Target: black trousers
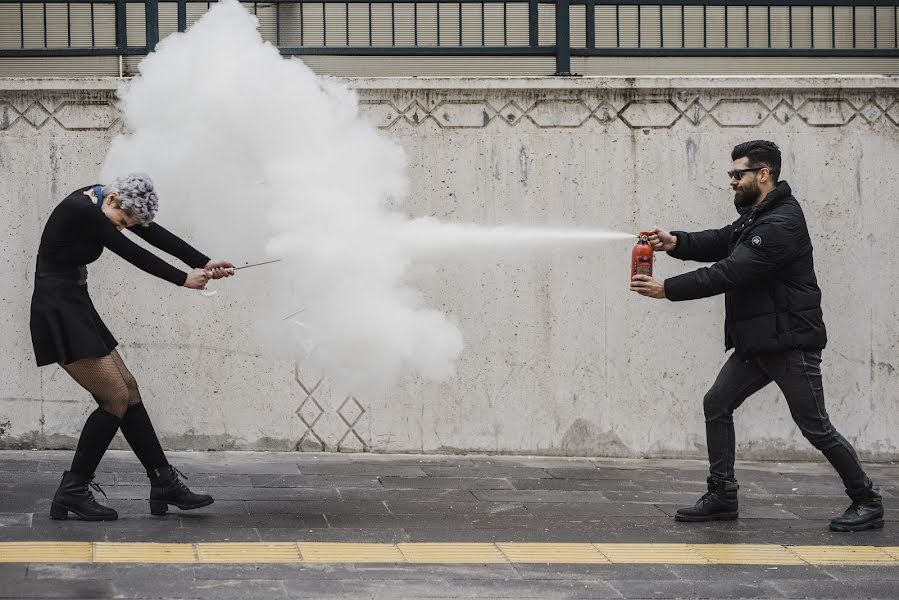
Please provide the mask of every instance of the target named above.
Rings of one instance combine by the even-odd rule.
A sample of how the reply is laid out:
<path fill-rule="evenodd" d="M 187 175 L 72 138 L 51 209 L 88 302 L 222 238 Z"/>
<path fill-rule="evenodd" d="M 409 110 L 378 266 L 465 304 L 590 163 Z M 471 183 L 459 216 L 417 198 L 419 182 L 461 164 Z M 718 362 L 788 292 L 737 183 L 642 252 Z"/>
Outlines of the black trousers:
<path fill-rule="evenodd" d="M 704 409 L 711 478 L 719 480 L 734 482 L 735 440 L 733 413 L 747 398 L 773 381 L 778 385 L 784 395 L 793 419 L 806 439 L 824 454 L 840 476 L 850 497 L 861 494 L 873 486 L 866 475 L 852 446 L 832 425 L 825 408 L 821 370 L 821 352 L 794 350 L 786 352 L 749 359 L 733 353 L 721 370 L 715 382 L 704 398 Z"/>

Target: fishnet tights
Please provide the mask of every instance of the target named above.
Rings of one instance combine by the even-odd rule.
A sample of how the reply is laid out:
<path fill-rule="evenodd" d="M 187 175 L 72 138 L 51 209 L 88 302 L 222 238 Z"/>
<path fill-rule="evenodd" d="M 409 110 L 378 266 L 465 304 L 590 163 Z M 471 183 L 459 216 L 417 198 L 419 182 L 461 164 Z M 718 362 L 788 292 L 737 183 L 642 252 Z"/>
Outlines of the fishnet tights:
<path fill-rule="evenodd" d="M 88 358 L 61 365 L 64 370 L 77 382 L 91 394 L 99 405 L 106 411 L 120 418 L 124 417 L 129 406 L 138 404 L 142 402 L 136 380 L 125 365 L 117 350 L 113 350 L 109 355 L 98 358 Z"/>

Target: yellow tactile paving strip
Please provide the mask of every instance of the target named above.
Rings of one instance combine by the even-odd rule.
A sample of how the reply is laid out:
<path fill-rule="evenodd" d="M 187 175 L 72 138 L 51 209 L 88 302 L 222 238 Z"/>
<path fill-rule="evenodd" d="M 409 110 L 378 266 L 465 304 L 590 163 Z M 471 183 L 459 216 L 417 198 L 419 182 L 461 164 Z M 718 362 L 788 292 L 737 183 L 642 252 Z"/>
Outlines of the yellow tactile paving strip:
<path fill-rule="evenodd" d="M 768 544 L 680 544 L 624 543 L 412 543 L 386 544 L 364 543 L 261 542 L 255 543 L 156 543 L 50 542 L 0 542 L 0 563 L 201 563 L 205 564 L 328 563 L 504 564 L 613 564 L 795 565 L 899 566 L 899 547 L 851 546 L 796 546 Z"/>

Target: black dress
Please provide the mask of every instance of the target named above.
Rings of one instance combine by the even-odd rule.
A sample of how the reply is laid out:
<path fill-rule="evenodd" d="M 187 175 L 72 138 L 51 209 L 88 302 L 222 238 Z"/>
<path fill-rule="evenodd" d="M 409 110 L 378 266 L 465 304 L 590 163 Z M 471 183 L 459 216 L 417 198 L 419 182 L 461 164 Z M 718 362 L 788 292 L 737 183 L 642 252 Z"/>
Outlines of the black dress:
<path fill-rule="evenodd" d="M 98 204 L 86 193 L 92 185 L 75 191 L 58 204 L 51 214 L 44 228 L 37 256 L 30 324 L 35 356 L 38 366 L 59 363 L 65 364 L 86 358 L 106 356 L 117 346 L 117 342 L 99 316 L 88 294 L 86 265 L 98 259 L 105 247 L 149 273 L 181 287 L 188 275 L 128 239 L 105 215 Z M 154 246 L 178 258 L 193 268 L 203 268 L 210 259 L 159 225 L 152 223 L 148 226 L 137 225 L 128 229 Z"/>

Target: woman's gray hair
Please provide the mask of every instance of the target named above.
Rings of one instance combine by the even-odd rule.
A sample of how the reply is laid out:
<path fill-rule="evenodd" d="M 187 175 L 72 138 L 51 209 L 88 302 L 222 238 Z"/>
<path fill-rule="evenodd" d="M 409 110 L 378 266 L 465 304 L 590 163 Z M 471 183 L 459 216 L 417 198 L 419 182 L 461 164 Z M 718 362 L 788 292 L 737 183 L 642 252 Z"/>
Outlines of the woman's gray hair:
<path fill-rule="evenodd" d="M 137 220 L 140 224 L 147 226 L 152 222 L 158 211 L 159 204 L 152 181 L 148 175 L 141 173 L 132 173 L 122 177 L 118 177 L 110 184 L 103 186 L 104 197 L 114 192 L 118 194 L 118 204 L 127 214 Z"/>

